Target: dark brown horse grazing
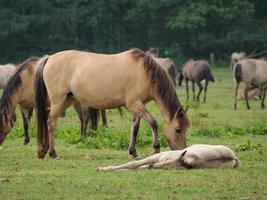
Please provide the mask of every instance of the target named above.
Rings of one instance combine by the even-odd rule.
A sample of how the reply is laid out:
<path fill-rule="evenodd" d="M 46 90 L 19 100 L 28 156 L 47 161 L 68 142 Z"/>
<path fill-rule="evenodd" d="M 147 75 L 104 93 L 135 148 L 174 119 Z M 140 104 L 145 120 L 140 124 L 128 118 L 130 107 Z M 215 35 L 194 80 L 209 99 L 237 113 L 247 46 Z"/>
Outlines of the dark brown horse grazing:
<path fill-rule="evenodd" d="M 235 88 L 234 109 L 238 108 L 237 107 L 237 103 L 236 105 L 238 91 L 240 83 L 243 81 L 245 84 L 244 96 L 246 101 L 247 109 L 251 109 L 250 108 L 248 100 L 248 93 L 251 88 L 254 87 L 260 88 L 261 90 L 260 95 L 261 93 L 261 108 L 264 108 L 264 102 L 266 94 L 267 84 L 267 61 L 262 59 L 251 59 L 245 58 L 236 63 L 234 67 L 233 74 L 236 85 Z"/>
<path fill-rule="evenodd" d="M 192 81 L 193 100 L 195 100 L 195 82 L 199 87 L 199 91 L 197 95 L 197 101 L 199 101 L 200 95 L 203 89 L 203 87 L 201 83 L 201 81 L 205 79 L 204 96 L 202 101 L 206 102 L 206 96 L 207 88 L 209 81 L 214 82 L 214 78 L 211 72 L 210 64 L 207 61 L 203 60 L 198 60 L 194 61 L 193 59 L 189 59 L 178 71 L 179 86 L 181 86 L 183 79 L 185 79 L 186 88 L 187 96 L 187 101 L 189 98 L 189 92 L 188 81 Z"/>
<path fill-rule="evenodd" d="M 23 62 L 17 69 L 14 73 L 10 78 L 3 92 L 0 103 L 0 144 L 3 142 L 6 136 L 10 131 L 14 123 L 13 114 L 17 105 L 19 105 L 22 115 L 23 119 L 24 135 L 24 144 L 28 144 L 30 140 L 29 136 L 28 129 L 34 106 L 33 76 L 37 65 L 40 59 L 39 57 L 31 57 Z M 88 121 L 91 120 L 92 125 L 91 125 L 93 129 L 96 129 L 97 121 L 97 110 L 93 109 L 86 108 L 82 109 L 80 103 L 72 99 L 68 103 L 63 110 L 73 104 L 78 114 L 79 118 L 81 122 L 81 139 L 85 135 L 87 128 Z"/>
<path fill-rule="evenodd" d="M 181 105 L 179 101 L 173 84 L 161 67 L 149 56 L 139 49 L 133 49 L 117 54 L 98 54 L 72 50 L 59 52 L 48 57 L 43 58 L 37 70 L 34 84 L 36 99 L 38 131 L 38 158 L 44 158 L 48 150 L 51 157 L 57 157 L 54 145 L 54 133 L 58 116 L 67 99 L 71 96 L 76 99 L 83 105 L 98 109 L 110 109 L 125 106 L 129 108 L 133 113 L 133 118 L 131 134 L 131 140 L 129 148 L 129 154 L 135 157 L 137 156 L 135 145 L 141 117 L 150 124 L 153 132 L 153 143 L 154 153 L 160 152 L 160 146 L 158 138 L 158 127 L 156 121 L 145 107 L 146 103 L 154 99 L 157 104 L 164 119 L 164 126 L 163 130 L 164 136 L 171 149 L 181 149 L 186 147 L 186 132 L 190 123 L 186 112 Z M 49 104 L 48 99 L 50 100 L 51 106 L 48 114 L 48 108 Z M 55 74 L 61 74 L 61 77 L 55 76 Z"/>
<path fill-rule="evenodd" d="M 173 82 L 176 87 L 176 69 L 174 62 L 171 58 L 167 57 L 168 58 L 162 58 L 158 57 L 158 53 L 157 52 L 154 48 L 150 48 L 146 53 L 152 57 L 164 70 L 168 75 L 169 77 Z"/>

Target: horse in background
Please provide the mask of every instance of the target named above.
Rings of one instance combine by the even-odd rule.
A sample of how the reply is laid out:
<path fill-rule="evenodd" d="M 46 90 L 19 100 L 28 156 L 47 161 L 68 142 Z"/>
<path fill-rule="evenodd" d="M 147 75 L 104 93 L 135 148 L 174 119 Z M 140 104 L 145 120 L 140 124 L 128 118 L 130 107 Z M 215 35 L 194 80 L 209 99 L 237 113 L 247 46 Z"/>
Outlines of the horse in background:
<path fill-rule="evenodd" d="M 7 64 L 3 65 L 0 65 L 0 89 L 3 89 L 6 85 L 8 81 L 8 80 L 12 74 L 13 74 L 16 69 L 17 65 L 13 64 Z"/>
<path fill-rule="evenodd" d="M 235 82 L 235 90 L 234 105 L 234 109 L 238 108 L 237 107 L 237 98 L 239 86 L 242 81 L 244 82 L 245 86 L 244 94 L 245 98 L 246 104 L 247 109 L 251 109 L 250 108 L 248 100 L 248 91 L 253 87 L 255 87 L 260 88 L 261 92 L 261 108 L 265 108 L 264 102 L 266 94 L 267 82 L 267 61 L 262 59 L 250 59 L 246 58 L 241 60 L 237 63 L 236 63 L 234 67 L 233 74 Z"/>
<path fill-rule="evenodd" d="M 195 100 L 195 83 L 199 86 L 199 91 L 197 95 L 197 101 L 201 100 L 200 99 L 200 95 L 203 89 L 203 87 L 201 83 L 202 80 L 205 80 L 204 93 L 203 102 L 206 102 L 206 97 L 207 89 L 209 81 L 214 82 L 214 78 L 212 74 L 210 65 L 207 61 L 203 60 L 197 60 L 189 59 L 178 71 L 178 83 L 180 87 L 182 84 L 183 79 L 185 79 L 186 90 L 187 94 L 187 101 L 189 98 L 189 90 L 188 81 L 192 81 L 193 100 Z"/>
<path fill-rule="evenodd" d="M 253 87 L 255 88 L 250 88 L 248 91 L 248 100 L 260 100 L 261 98 L 261 90 L 262 89 L 258 88 Z M 240 89 L 238 89 L 237 100 L 245 100 L 244 90 Z"/>
<path fill-rule="evenodd" d="M 156 102 L 164 119 L 164 124 L 163 133 L 166 140 L 171 149 L 182 149 L 186 147 L 186 133 L 190 123 L 186 111 L 179 102 L 174 85 L 168 77 L 164 70 L 157 64 L 157 62 L 144 52 L 138 49 L 132 49 L 127 51 L 115 54 L 99 54 L 72 50 L 59 52 L 48 57 L 44 57 L 40 63 L 37 70 L 34 83 L 37 114 L 38 158 L 44 158 L 49 149 L 49 155 L 53 157 L 57 156 L 54 145 L 54 133 L 59 114 L 68 97 L 72 96 L 84 105 L 97 109 L 110 109 L 125 106 L 133 112 L 133 118 L 131 132 L 131 138 L 129 148 L 129 154 L 137 158 L 136 147 L 136 142 L 141 117 L 150 125 L 153 135 L 153 143 L 154 153 L 160 152 L 160 145 L 158 137 L 158 126 L 156 121 L 146 108 L 145 104 L 152 100 Z M 55 76 L 55 74 L 61 74 L 60 78 Z M 49 104 L 48 99 L 50 100 L 50 109 L 48 113 Z"/>
<path fill-rule="evenodd" d="M 173 82 L 176 87 L 176 69 L 174 61 L 170 58 L 169 57 L 165 58 L 162 58 L 158 57 L 158 53 L 156 49 L 154 48 L 150 48 L 146 53 L 150 55 L 165 71 L 168 75 L 169 77 Z"/>
<path fill-rule="evenodd" d="M 240 53 L 236 52 L 233 52 L 231 55 L 230 61 L 231 59 L 230 64 L 230 70 L 233 70 L 234 65 L 239 61 L 245 58 L 246 58 L 246 53 L 244 52 L 238 52 Z"/>
<path fill-rule="evenodd" d="M 8 81 L 6 86 L 3 92 L 0 103 L 0 143 L 1 145 L 6 136 L 11 130 L 14 123 L 13 114 L 17 105 L 19 105 L 23 120 L 24 134 L 24 145 L 28 144 L 30 140 L 29 135 L 28 129 L 34 106 L 34 101 L 33 78 L 34 74 L 39 61 L 41 57 L 30 57 L 21 64 L 17 68 L 13 74 Z M 78 115 L 81 122 L 81 139 L 83 138 L 86 132 L 89 119 L 91 120 L 93 129 L 96 129 L 97 125 L 97 113 L 94 109 L 84 108 L 82 109 L 80 103 L 73 99 L 70 99 L 63 109 L 64 112 L 66 108 L 73 105 Z"/>

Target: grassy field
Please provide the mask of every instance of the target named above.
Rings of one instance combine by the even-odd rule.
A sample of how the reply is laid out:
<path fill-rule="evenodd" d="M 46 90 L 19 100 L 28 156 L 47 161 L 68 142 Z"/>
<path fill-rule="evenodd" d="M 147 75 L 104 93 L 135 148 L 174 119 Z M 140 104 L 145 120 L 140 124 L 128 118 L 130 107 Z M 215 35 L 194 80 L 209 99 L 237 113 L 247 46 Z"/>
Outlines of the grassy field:
<path fill-rule="evenodd" d="M 247 111 L 244 102 L 238 102 L 238 110 L 233 111 L 233 86 L 232 75 L 228 70 L 219 68 L 214 70 L 216 82 L 210 85 L 207 97 L 207 103 L 185 102 L 185 88 L 178 88 L 177 92 L 181 103 L 189 105 L 189 114 L 191 121 L 191 126 L 187 137 L 189 145 L 197 143 L 220 144 L 226 145 L 235 150 L 241 162 L 241 167 L 237 169 L 227 169 L 171 170 L 140 170 L 109 173 L 101 173 L 96 171 L 96 167 L 121 164 L 129 161 L 127 150 L 129 139 L 131 115 L 128 111 L 124 109 L 124 118 L 120 117 L 117 110 L 107 111 L 108 127 L 100 126 L 95 138 L 90 137 L 83 143 L 79 143 L 79 122 L 76 114 L 72 108 L 68 110 L 65 118 L 60 118 L 58 123 L 56 143 L 57 154 L 61 156 L 59 160 L 52 160 L 48 157 L 43 160 L 38 160 L 36 155 L 35 120 L 31 122 L 31 144 L 23 146 L 23 130 L 20 116 L 13 130 L 0 148 L 0 199 L 110 199 L 244 199 L 267 199 L 267 155 L 265 151 L 267 147 L 267 109 L 262 110 L 258 101 L 251 102 L 251 110 Z M 140 129 L 137 148 L 140 157 L 145 157 L 150 155 L 152 151 L 152 138 L 150 129 L 147 124 L 142 122 Z M 148 104 L 148 108 L 159 123 L 162 150 L 168 150 L 161 133 L 162 118 L 154 102 Z"/>

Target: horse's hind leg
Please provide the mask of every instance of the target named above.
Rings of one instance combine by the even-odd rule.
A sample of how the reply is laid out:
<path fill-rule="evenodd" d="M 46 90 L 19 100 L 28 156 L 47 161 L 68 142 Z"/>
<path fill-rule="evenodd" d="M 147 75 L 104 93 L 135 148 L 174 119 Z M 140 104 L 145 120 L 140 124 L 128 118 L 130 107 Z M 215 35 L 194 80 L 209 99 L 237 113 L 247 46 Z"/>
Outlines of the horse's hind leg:
<path fill-rule="evenodd" d="M 235 91 L 234 102 L 234 110 L 238 109 L 237 108 L 237 98 L 239 86 L 240 83 L 237 82 L 235 87 Z"/>
<path fill-rule="evenodd" d="M 248 100 L 248 92 L 250 88 L 250 86 L 246 85 L 244 92 L 245 99 L 246 103 L 247 109 L 251 109 L 250 108 Z"/>
<path fill-rule="evenodd" d="M 134 113 L 133 118 L 131 129 L 131 136 L 129 148 L 128 153 L 129 151 L 129 155 L 132 155 L 134 158 L 138 156 L 136 150 L 136 142 L 139 128 L 140 122 L 140 120 L 141 118 L 135 114 Z"/>
<path fill-rule="evenodd" d="M 195 83 L 196 82 L 192 81 L 192 88 L 193 96 L 193 100 L 195 100 Z"/>
<path fill-rule="evenodd" d="M 199 101 L 200 95 L 203 89 L 203 87 L 201 83 L 202 82 L 196 82 L 199 88 L 199 91 L 197 97 L 197 101 Z"/>
<path fill-rule="evenodd" d="M 63 97 L 54 99 L 50 98 L 51 102 L 50 112 L 49 114 L 48 125 L 49 143 L 49 156 L 53 158 L 56 158 L 57 156 L 56 151 L 54 145 L 54 133 L 56 129 L 56 127 L 57 119 L 60 114 L 66 98 L 66 96 Z"/>
<path fill-rule="evenodd" d="M 204 94 L 203 101 L 204 102 L 206 102 L 206 97 L 207 89 L 209 81 L 207 80 L 205 80 Z"/>
<path fill-rule="evenodd" d="M 261 108 L 264 108 L 265 107 L 264 102 L 266 95 L 266 90 L 267 88 L 266 87 L 262 89 L 262 93 L 261 104 Z"/>

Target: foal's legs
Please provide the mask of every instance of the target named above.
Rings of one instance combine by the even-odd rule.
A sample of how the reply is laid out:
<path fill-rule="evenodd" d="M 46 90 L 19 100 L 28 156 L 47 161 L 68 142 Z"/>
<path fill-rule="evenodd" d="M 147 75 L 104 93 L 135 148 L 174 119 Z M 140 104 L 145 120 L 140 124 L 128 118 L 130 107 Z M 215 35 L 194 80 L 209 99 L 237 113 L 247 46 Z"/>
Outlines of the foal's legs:
<path fill-rule="evenodd" d="M 151 128 L 152 128 L 153 138 L 153 143 L 154 153 L 159 153 L 160 151 L 160 145 L 158 137 L 158 126 L 156 121 L 148 111 L 145 107 L 143 103 L 140 101 L 139 101 L 127 106 L 133 111 L 136 116 L 141 117 L 147 122 L 148 122 Z M 136 136 L 138 131 L 137 127 L 135 127 L 136 131 Z M 134 155 L 132 156 L 138 156 L 136 155 L 138 154 Z M 135 124 L 135 125 L 139 123 L 139 122 Z M 135 149 L 135 146 L 134 148 L 131 149 Z"/>
<path fill-rule="evenodd" d="M 131 154 L 134 158 L 138 156 L 136 150 L 136 142 L 139 128 L 140 122 L 140 120 L 141 118 L 135 114 L 134 113 L 133 118 L 131 129 L 131 135 L 129 149 L 128 151 L 130 156 Z"/>
<path fill-rule="evenodd" d="M 204 102 L 206 102 L 206 98 L 207 88 L 209 81 L 210 80 L 205 80 L 204 94 L 203 101 Z"/>
<path fill-rule="evenodd" d="M 261 94 L 262 92 L 261 104 L 261 108 L 264 108 L 265 107 L 264 102 L 266 94 L 266 90 L 267 88 L 266 87 L 262 89 Z"/>
<path fill-rule="evenodd" d="M 250 88 L 250 86 L 246 85 L 244 92 L 245 99 L 246 103 L 247 109 L 251 109 L 250 108 L 248 100 L 248 92 Z"/>
<path fill-rule="evenodd" d="M 193 100 L 195 100 L 195 83 L 196 82 L 192 81 L 192 88 L 193 96 Z"/>
<path fill-rule="evenodd" d="M 186 90 L 187 96 L 187 100 L 189 100 L 189 92 L 188 79 L 185 79 Z"/>
<path fill-rule="evenodd" d="M 199 98 L 201 93 L 203 89 L 203 87 L 201 83 L 202 82 L 196 82 L 199 88 L 199 91 L 197 97 L 197 101 L 199 101 Z"/>
<path fill-rule="evenodd" d="M 151 156 L 144 159 L 135 161 L 131 161 L 125 164 L 117 166 L 100 167 L 97 169 L 100 171 L 106 172 L 122 170 L 131 169 L 136 169 L 142 166 L 146 165 L 152 165 L 158 162 L 158 157 L 159 159 L 160 154 L 155 154 Z"/>

